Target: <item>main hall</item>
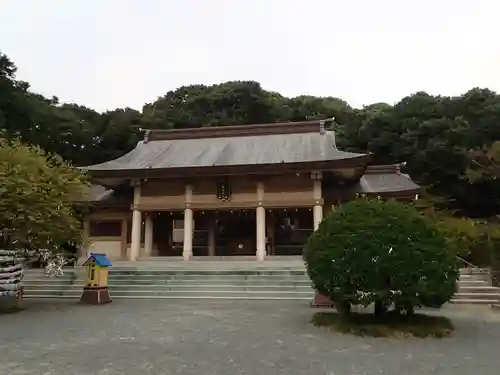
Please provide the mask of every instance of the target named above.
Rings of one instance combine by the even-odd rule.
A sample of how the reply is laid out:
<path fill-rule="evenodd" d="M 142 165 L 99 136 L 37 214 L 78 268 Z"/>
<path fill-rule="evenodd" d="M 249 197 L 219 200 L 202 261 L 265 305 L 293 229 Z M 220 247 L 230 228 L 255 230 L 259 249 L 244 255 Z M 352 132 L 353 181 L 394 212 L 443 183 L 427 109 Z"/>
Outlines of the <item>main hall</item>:
<path fill-rule="evenodd" d="M 325 215 L 342 203 L 363 195 L 385 198 L 413 199 L 420 188 L 395 165 L 371 165 L 372 155 L 341 151 L 337 148 L 334 131 L 328 128 L 329 122 L 324 120 L 298 122 L 167 130 L 146 130 L 143 138 L 134 149 L 117 159 L 86 167 L 93 184 L 82 199 L 92 206 L 85 220 L 85 253 L 96 251 L 106 253 L 110 259 L 131 261 L 159 257 L 189 260 L 240 257 L 252 257 L 260 262 L 275 257 L 300 255 L 308 236 L 317 229 Z"/>

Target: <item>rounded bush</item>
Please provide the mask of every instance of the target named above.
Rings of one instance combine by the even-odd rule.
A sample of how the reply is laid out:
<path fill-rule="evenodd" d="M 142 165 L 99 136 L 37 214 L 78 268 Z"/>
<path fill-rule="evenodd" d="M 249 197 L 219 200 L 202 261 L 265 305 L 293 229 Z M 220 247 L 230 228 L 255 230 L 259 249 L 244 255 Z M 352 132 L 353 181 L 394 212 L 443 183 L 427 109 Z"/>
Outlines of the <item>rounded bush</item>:
<path fill-rule="evenodd" d="M 458 274 L 458 268 L 453 252 L 448 249 L 445 238 L 433 223 L 418 213 L 414 208 L 393 200 L 388 201 L 359 199 L 343 205 L 326 217 L 315 232 L 309 238 L 304 251 L 304 257 L 309 275 L 317 291 L 329 297 L 340 311 L 350 312 L 350 305 L 368 305 L 374 302 L 378 308 L 384 311 L 392 306 L 401 312 L 412 313 L 415 306 L 440 307 L 452 298 L 455 291 Z"/>

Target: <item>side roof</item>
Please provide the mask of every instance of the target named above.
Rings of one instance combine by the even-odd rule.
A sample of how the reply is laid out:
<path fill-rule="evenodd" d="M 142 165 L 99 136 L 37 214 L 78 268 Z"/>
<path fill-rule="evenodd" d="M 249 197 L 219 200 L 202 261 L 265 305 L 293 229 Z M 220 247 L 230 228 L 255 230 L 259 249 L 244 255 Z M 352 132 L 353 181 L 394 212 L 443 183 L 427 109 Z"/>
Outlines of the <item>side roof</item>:
<path fill-rule="evenodd" d="M 409 175 L 401 173 L 400 166 L 398 163 L 393 165 L 377 165 L 369 166 L 358 183 L 357 192 L 368 195 L 393 196 L 408 196 L 417 194 L 420 190 L 419 185 L 412 181 Z"/>
<path fill-rule="evenodd" d="M 294 167 L 298 168 L 314 166 L 318 168 L 347 167 L 366 166 L 371 159 L 371 155 L 344 152 L 337 149 L 333 131 L 325 130 L 323 121 L 316 121 L 207 128 L 171 130 L 146 130 L 144 141 L 139 142 L 135 149 L 117 159 L 84 168 L 94 177 L 135 177 L 139 173 L 145 176 L 154 176 L 156 172 L 169 175 L 197 174 L 210 171 L 223 173 L 227 172 L 258 173 L 265 167 L 280 166 L 284 168 Z"/>

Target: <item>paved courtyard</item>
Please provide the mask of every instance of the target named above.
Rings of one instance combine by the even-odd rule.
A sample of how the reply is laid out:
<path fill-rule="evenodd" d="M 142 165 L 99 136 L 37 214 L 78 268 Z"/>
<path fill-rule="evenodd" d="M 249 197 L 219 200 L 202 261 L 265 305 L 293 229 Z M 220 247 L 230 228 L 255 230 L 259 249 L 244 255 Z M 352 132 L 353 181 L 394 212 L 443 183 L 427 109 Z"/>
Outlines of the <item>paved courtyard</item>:
<path fill-rule="evenodd" d="M 384 339 L 362 338 L 336 334 L 310 325 L 309 320 L 314 310 L 299 302 L 287 302 L 183 301 L 164 300 L 150 301 L 122 301 L 99 307 L 77 305 L 70 302 L 31 302 L 29 309 L 18 314 L 0 315 L 0 374 L 115 375 L 170 374 L 229 375 L 245 374 L 266 375 L 282 374 L 293 375 L 349 375 L 353 374 L 416 375 L 434 374 L 447 375 L 498 374 L 500 351 L 500 314 L 485 307 L 448 307 L 443 311 L 454 320 L 457 330 L 453 338 L 440 340 L 432 339 Z"/>

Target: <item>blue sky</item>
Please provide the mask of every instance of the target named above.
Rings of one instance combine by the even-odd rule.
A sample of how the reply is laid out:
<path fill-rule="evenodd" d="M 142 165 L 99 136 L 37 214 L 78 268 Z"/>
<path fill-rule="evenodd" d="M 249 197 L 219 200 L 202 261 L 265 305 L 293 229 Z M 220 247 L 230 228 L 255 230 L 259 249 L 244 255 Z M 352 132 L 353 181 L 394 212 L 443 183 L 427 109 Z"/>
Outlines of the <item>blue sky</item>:
<path fill-rule="evenodd" d="M 18 78 L 30 82 L 33 90 L 48 96 L 56 95 L 64 102 L 75 102 L 101 111 L 126 106 L 138 109 L 170 90 L 184 85 L 197 83 L 210 84 L 231 80 L 257 80 L 266 88 L 290 96 L 305 94 L 340 97 L 356 107 L 380 101 L 392 103 L 413 92 L 424 90 L 434 94 L 457 95 L 475 86 L 487 87 L 500 92 L 500 21 L 500 2 L 493 0 L 426 0 L 414 1 L 398 0 L 127 0 L 1 0 L 0 15 L 0 47 L 18 66 Z"/>

